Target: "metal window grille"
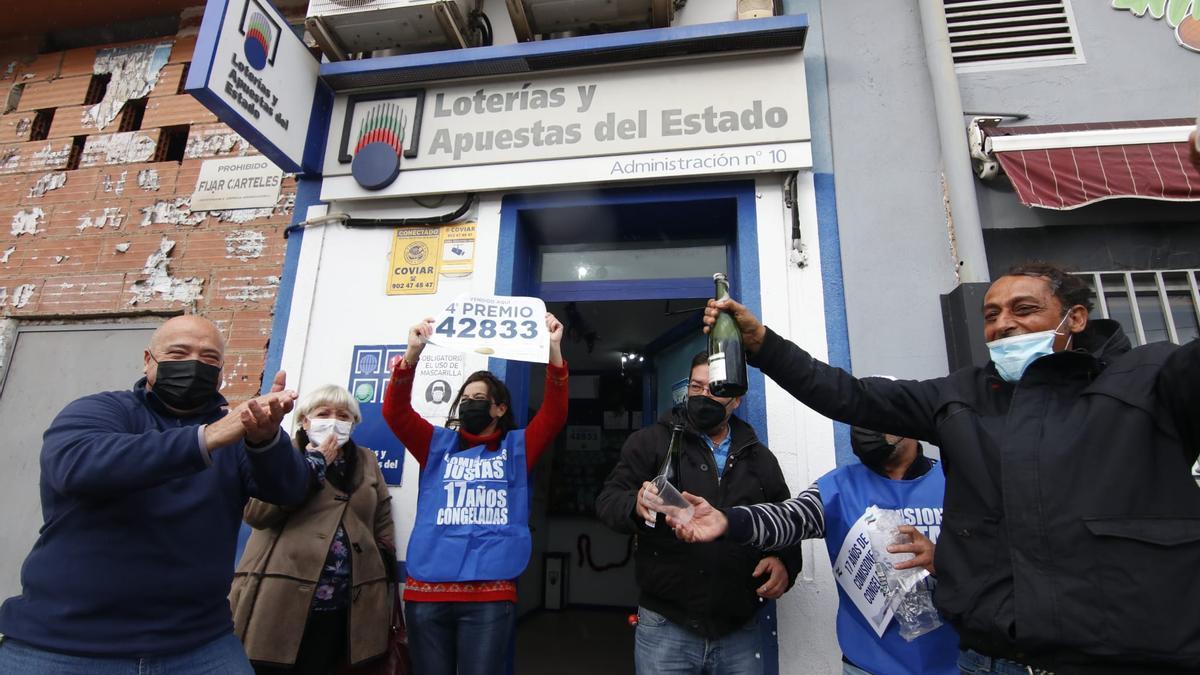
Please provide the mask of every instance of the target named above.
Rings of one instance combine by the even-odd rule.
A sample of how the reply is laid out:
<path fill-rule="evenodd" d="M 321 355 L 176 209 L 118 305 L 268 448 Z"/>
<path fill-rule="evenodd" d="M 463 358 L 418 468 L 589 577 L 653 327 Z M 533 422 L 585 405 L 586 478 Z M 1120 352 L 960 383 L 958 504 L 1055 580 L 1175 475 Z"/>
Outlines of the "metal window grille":
<path fill-rule="evenodd" d="M 1087 280 L 1096 295 L 1095 309 L 1102 317 L 1117 320 L 1137 346 L 1167 340 L 1179 344 L 1195 339 L 1200 333 L 1200 287 L 1197 282 L 1198 269 L 1178 270 L 1090 272 L 1077 274 Z M 1200 460 L 1192 466 L 1192 475 L 1200 485 Z"/>
<path fill-rule="evenodd" d="M 996 67 L 1021 67 L 1081 62 L 1082 54 L 1078 46 L 1078 36 L 1068 0 L 943 0 L 953 61 L 959 70 L 981 70 Z"/>
<path fill-rule="evenodd" d="M 1089 284 L 1096 295 L 1094 314 L 1118 321 L 1135 345 L 1140 346 L 1151 342 L 1166 341 L 1182 344 L 1200 336 L 1200 288 L 1197 269 L 1129 271 L 1099 271 L 1079 273 Z"/>

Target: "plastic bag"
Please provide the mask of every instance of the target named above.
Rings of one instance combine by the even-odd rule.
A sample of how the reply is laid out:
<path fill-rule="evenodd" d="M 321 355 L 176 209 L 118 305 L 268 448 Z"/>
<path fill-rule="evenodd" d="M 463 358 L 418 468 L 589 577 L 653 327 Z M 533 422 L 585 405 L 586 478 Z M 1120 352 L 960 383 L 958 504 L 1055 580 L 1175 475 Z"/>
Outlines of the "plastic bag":
<path fill-rule="evenodd" d="M 875 556 L 877 573 L 883 577 L 885 582 L 885 594 L 892 609 L 901 636 L 907 641 L 911 641 L 942 626 L 942 621 L 932 601 L 933 580 L 924 568 L 895 569 L 895 564 L 915 558 L 913 553 L 891 553 L 886 549 L 889 545 L 911 543 L 911 536 L 898 532 L 898 527 L 907 524 L 900 511 L 883 509 L 871 505 L 866 512 L 867 531 Z"/>

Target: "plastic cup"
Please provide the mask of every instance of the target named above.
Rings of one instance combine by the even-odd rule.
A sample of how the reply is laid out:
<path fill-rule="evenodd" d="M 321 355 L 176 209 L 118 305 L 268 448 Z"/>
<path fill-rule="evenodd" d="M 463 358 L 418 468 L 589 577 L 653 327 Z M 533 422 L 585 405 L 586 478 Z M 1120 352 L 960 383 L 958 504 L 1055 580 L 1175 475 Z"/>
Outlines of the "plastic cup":
<path fill-rule="evenodd" d="M 643 504 L 652 511 L 662 513 L 673 520 L 676 525 L 683 525 L 690 521 L 694 513 L 694 508 L 666 478 L 660 475 L 654 478 L 651 482 L 654 492 L 648 489 L 643 494 Z"/>

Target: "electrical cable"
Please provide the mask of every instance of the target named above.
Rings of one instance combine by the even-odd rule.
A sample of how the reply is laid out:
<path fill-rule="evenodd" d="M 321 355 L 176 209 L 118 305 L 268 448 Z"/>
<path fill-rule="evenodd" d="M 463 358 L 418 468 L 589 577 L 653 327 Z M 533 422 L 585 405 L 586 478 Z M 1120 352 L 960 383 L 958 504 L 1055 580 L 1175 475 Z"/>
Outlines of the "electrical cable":
<path fill-rule="evenodd" d="M 345 223 L 346 227 L 351 228 L 386 227 L 391 228 L 413 225 L 441 225 L 453 222 L 468 212 L 477 197 L 476 193 L 468 193 L 462 205 L 455 210 L 435 217 L 390 218 L 349 218 Z"/>
<path fill-rule="evenodd" d="M 483 11 L 477 9 L 471 12 L 469 23 L 480 35 L 480 46 L 492 46 L 494 42 L 494 37 L 493 28 L 489 18 Z"/>
<path fill-rule="evenodd" d="M 437 202 L 433 204 L 427 204 L 418 197 L 416 196 L 409 197 L 413 202 L 425 208 L 432 209 L 441 207 L 446 202 L 446 196 L 444 193 Z"/>
<path fill-rule="evenodd" d="M 330 214 L 313 218 L 288 226 L 284 231 L 284 238 L 287 239 L 291 233 L 311 226 L 339 222 L 343 223 L 347 227 L 387 227 L 392 228 L 413 225 L 439 225 L 452 223 L 468 212 L 477 197 L 477 193 L 468 193 L 462 205 L 453 211 L 438 216 L 430 217 L 392 218 L 355 218 L 345 213 Z"/>
<path fill-rule="evenodd" d="M 618 562 L 602 565 L 597 565 L 592 557 L 591 550 L 591 539 L 589 535 L 585 534 L 580 534 L 577 540 L 577 552 L 579 560 L 578 566 L 581 567 L 586 563 L 592 571 L 601 572 L 625 566 L 631 560 L 634 550 L 634 536 L 630 535 L 628 539 L 624 558 Z"/>

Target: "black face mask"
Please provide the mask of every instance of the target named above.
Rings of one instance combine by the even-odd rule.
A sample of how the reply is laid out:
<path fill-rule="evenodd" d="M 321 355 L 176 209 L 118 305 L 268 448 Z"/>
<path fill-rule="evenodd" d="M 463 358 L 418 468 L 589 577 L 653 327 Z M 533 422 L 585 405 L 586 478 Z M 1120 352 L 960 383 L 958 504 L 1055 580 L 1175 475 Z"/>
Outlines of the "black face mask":
<path fill-rule="evenodd" d="M 217 394 L 221 368 L 196 360 L 175 360 L 161 361 L 155 360 L 158 365 L 155 381 L 151 389 L 163 403 L 176 410 L 185 411 L 197 410 L 212 402 Z"/>
<path fill-rule="evenodd" d="M 458 416 L 462 430 L 473 435 L 478 435 L 486 429 L 493 421 L 490 411 L 492 404 L 490 400 L 481 400 L 469 399 L 459 403 Z"/>
<path fill-rule="evenodd" d="M 726 420 L 726 406 L 715 400 L 706 396 L 689 396 L 687 403 L 687 416 L 696 429 L 707 433 L 716 429 Z"/>
<path fill-rule="evenodd" d="M 877 470 L 883 468 L 896 450 L 896 446 L 889 444 L 883 435 L 873 431 L 852 427 L 851 432 L 852 449 L 854 453 L 865 466 Z"/>

